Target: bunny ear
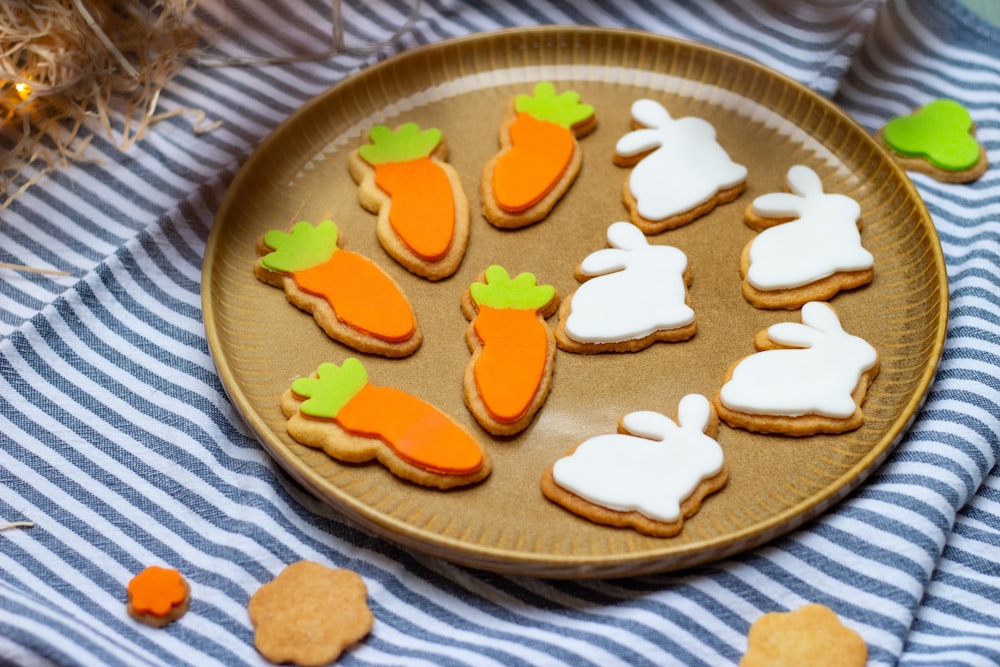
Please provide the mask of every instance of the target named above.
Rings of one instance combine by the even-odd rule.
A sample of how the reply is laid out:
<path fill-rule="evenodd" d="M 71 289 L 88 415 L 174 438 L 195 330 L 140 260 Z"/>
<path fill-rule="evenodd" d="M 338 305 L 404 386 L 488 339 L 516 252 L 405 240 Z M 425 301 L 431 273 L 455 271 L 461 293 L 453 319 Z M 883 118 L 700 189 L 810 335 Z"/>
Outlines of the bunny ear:
<path fill-rule="evenodd" d="M 659 441 L 665 440 L 671 432 L 677 429 L 677 425 L 668 417 L 658 412 L 645 410 L 628 413 L 622 420 L 622 427 L 628 433 L 636 436 Z"/>
<path fill-rule="evenodd" d="M 770 326 L 767 330 L 768 338 L 777 344 L 791 347 L 806 348 L 813 347 L 820 337 L 820 333 L 809 326 L 803 324 L 792 322 L 782 322 Z"/>
<path fill-rule="evenodd" d="M 802 306 L 802 322 L 812 328 L 824 332 L 838 332 L 843 331 L 840 321 L 834 310 L 828 304 L 821 302 L 808 302 Z"/>
<path fill-rule="evenodd" d="M 682 428 L 689 429 L 695 429 L 700 432 L 704 432 L 708 425 L 711 413 L 710 405 L 706 397 L 700 394 L 690 394 L 683 397 L 678 404 L 678 423 Z"/>
<path fill-rule="evenodd" d="M 635 250 L 648 246 L 648 242 L 644 233 L 636 226 L 628 222 L 619 221 L 610 225 L 607 231 L 607 237 L 609 244 L 613 247 L 628 250 Z"/>
<path fill-rule="evenodd" d="M 753 212 L 759 216 L 775 218 L 798 217 L 802 212 L 802 198 L 796 195 L 782 192 L 763 194 L 755 198 L 752 203 Z"/>
<path fill-rule="evenodd" d="M 808 167 L 803 165 L 795 165 L 789 169 L 786 178 L 789 189 L 796 194 L 805 197 L 823 194 L 823 188 L 822 183 L 815 171 Z"/>
<path fill-rule="evenodd" d="M 659 103 L 650 99 L 639 99 L 632 104 L 631 111 L 632 117 L 635 122 L 645 127 L 658 128 L 663 127 L 670 123 L 672 119 L 668 111 Z"/>
<path fill-rule="evenodd" d="M 631 131 L 619 139 L 615 147 L 615 153 L 623 157 L 629 157 L 637 155 L 659 148 L 663 142 L 663 136 L 661 132 L 655 129 L 645 128 Z"/>
<path fill-rule="evenodd" d="M 602 249 L 593 252 L 586 256 L 581 263 L 579 269 L 581 274 L 587 276 L 598 276 L 625 269 L 628 264 L 628 259 L 629 255 L 627 250 L 615 249 Z"/>

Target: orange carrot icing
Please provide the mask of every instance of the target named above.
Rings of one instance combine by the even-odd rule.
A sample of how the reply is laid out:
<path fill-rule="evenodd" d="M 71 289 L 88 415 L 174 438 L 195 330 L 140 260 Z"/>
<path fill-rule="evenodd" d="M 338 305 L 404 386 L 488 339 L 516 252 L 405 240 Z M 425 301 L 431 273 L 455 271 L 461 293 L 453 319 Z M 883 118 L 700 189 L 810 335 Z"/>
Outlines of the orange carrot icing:
<path fill-rule="evenodd" d="M 474 372 L 480 394 L 487 409 L 493 418 L 502 422 L 512 422 L 524 415 L 538 391 L 542 381 L 547 357 L 547 331 L 535 310 L 508 308 L 498 309 L 480 305 L 473 327 L 480 341 L 488 341 L 477 361 Z"/>
<path fill-rule="evenodd" d="M 480 450 L 452 420 L 426 403 L 401 390 L 389 387 L 378 387 L 368 384 L 345 405 L 334 419 L 346 429 L 359 434 L 379 437 L 393 448 L 400 457 L 422 468 L 452 474 L 463 474 L 477 471 L 484 462 Z"/>
<path fill-rule="evenodd" d="M 416 326 L 413 314 L 408 302 L 391 281 L 375 264 L 366 258 L 350 251 L 339 250 L 333 253 L 327 261 L 313 267 L 296 271 L 292 275 L 300 289 L 325 298 L 330 304 L 339 319 L 346 324 L 362 332 L 390 342 L 405 341 L 413 335 Z"/>
<path fill-rule="evenodd" d="M 575 148 L 575 139 L 570 130 L 551 122 L 537 119 L 527 113 L 521 112 L 510 126 L 511 149 L 498 160 L 493 175 L 494 195 L 500 207 L 510 212 L 520 212 L 534 205 L 550 192 L 568 168 Z"/>
<path fill-rule="evenodd" d="M 401 162 L 383 162 L 375 166 L 375 184 L 389 194 L 392 200 L 389 215 L 390 224 L 401 241 L 415 254 L 425 260 L 432 261 L 439 259 L 447 253 L 454 234 L 456 213 L 451 183 L 443 169 L 426 156 Z"/>
<path fill-rule="evenodd" d="M 132 578 L 127 587 L 133 609 L 139 613 L 152 615 L 160 617 L 165 616 L 176 606 L 183 602 L 187 594 L 183 583 L 183 579 L 179 572 L 173 569 L 150 566 Z"/>

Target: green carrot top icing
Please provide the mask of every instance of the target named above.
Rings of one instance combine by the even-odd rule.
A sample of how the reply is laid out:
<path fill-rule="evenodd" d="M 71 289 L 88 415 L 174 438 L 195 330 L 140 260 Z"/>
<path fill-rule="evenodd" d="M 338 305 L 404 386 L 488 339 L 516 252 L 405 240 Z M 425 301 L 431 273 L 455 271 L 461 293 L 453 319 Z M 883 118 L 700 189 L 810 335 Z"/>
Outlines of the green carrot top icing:
<path fill-rule="evenodd" d="M 555 288 L 550 285 L 538 285 L 534 274 L 525 272 L 512 279 L 506 269 L 498 265 L 492 265 L 485 270 L 485 283 L 475 282 L 471 284 L 470 291 L 472 298 L 477 305 L 499 309 L 506 308 L 538 310 L 551 302 L 555 295 Z"/>
<path fill-rule="evenodd" d="M 924 156 L 933 165 L 949 171 L 959 171 L 970 168 L 978 162 L 980 155 L 979 145 L 972 135 L 973 123 L 968 110 L 959 103 L 949 99 L 939 99 L 929 103 L 910 115 L 891 119 L 882 132 L 888 146 L 898 153 L 909 156 Z"/>
<path fill-rule="evenodd" d="M 291 388 L 294 393 L 307 399 L 300 406 L 301 413 L 318 418 L 334 418 L 340 411 L 368 382 L 367 371 L 357 358 L 349 357 L 339 366 L 330 362 L 323 362 L 317 369 L 317 377 L 301 377 L 292 382 Z"/>
<path fill-rule="evenodd" d="M 384 125 L 375 125 L 370 131 L 369 136 L 372 143 L 359 147 L 359 154 L 367 162 L 372 165 L 390 162 L 403 162 L 429 156 L 441 142 L 442 136 L 441 131 L 436 128 L 421 129 L 416 123 L 411 122 L 400 126 L 395 132 Z"/>
<path fill-rule="evenodd" d="M 269 231 L 264 235 L 264 244 L 274 250 L 261 258 L 262 266 L 273 271 L 291 273 L 314 267 L 327 261 L 337 250 L 338 227 L 332 220 L 325 220 L 314 226 L 308 222 L 297 222 L 289 233 L 278 229 Z"/>
<path fill-rule="evenodd" d="M 541 82 L 535 85 L 533 95 L 520 94 L 515 98 L 515 110 L 520 113 L 527 113 L 538 120 L 548 121 L 568 129 L 590 118 L 594 113 L 594 107 L 588 104 L 581 104 L 579 94 L 571 90 L 557 95 L 554 85 L 550 82 Z"/>

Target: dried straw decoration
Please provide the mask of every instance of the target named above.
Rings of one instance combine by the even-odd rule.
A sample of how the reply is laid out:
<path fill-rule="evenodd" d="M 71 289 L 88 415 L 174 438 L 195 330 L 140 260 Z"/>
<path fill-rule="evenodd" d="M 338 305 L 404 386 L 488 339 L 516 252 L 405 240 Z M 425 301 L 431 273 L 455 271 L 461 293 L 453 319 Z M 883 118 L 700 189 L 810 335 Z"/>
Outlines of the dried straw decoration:
<path fill-rule="evenodd" d="M 181 109 L 157 116 L 157 104 L 162 89 L 186 64 L 189 52 L 197 46 L 201 30 L 194 14 L 197 0 L 3 0 L 0 4 L 0 209 L 5 208 L 13 199 L 54 168 L 81 159 L 91 137 L 86 119 L 95 117 L 113 143 L 123 151 L 142 138 L 149 124 L 170 115 L 198 110 Z"/>

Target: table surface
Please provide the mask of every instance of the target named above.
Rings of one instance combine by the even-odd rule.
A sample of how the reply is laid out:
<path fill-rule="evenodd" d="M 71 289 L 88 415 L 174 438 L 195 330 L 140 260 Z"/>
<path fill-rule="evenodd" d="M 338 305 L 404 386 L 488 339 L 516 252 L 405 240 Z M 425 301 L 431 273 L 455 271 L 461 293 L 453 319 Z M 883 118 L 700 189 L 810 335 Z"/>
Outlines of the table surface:
<path fill-rule="evenodd" d="M 340 657 L 341 664 L 623 664 L 735 665 L 746 650 L 749 627 L 764 614 L 818 602 L 828 606 L 867 643 L 870 665 L 994 665 L 1000 662 L 1000 231 L 1000 173 L 993 167 L 975 183 L 954 186 L 911 174 L 937 228 L 949 275 L 950 319 L 944 354 L 923 408 L 884 464 L 860 488 L 812 522 L 760 548 L 687 571 L 608 580 L 553 581 L 486 573 L 409 551 L 358 528 L 304 490 L 267 456 L 227 397 L 209 353 L 201 309 L 201 263 L 213 218 L 240 166 L 274 128 L 307 100 L 364 67 L 416 46 L 456 36 L 520 25 L 579 24 L 640 29 L 711 45 L 759 61 L 831 99 L 868 131 L 937 97 L 955 98 L 968 108 L 992 164 L 1000 161 L 1000 30 L 987 19 L 990 3 L 910 0 L 781 3 L 771 0 L 647 2 L 479 2 L 448 0 L 423 3 L 414 25 L 387 47 L 281 64 L 184 68 L 163 92 L 159 107 L 186 111 L 162 121 L 129 151 L 120 152 L 95 119 L 88 160 L 58 169 L 0 208 L 0 261 L 45 271 L 0 270 L 0 522 L 34 522 L 34 527 L 0 531 L 0 663 L 26 665 L 262 665 L 246 609 L 249 597 L 291 562 L 306 559 L 359 572 L 376 620 L 370 634 Z M 329 47 L 329 2 L 202 1 L 197 12 L 218 27 L 215 45 L 223 55 L 297 54 Z M 192 607 L 182 619 L 160 630 L 138 625 L 125 614 L 125 585 L 147 564 L 180 569 L 192 586 Z M 409 2 L 384 0 L 343 6 L 344 32 L 352 46 L 379 41 L 406 21 Z M 209 132 L 194 133 L 195 110 L 221 125 Z"/>

